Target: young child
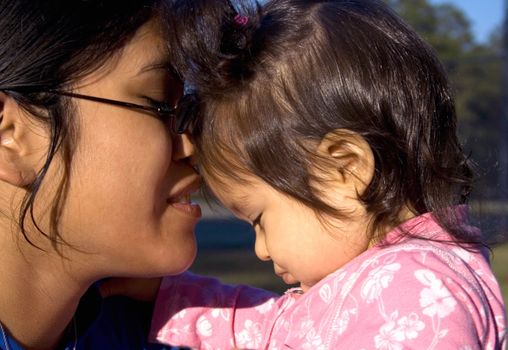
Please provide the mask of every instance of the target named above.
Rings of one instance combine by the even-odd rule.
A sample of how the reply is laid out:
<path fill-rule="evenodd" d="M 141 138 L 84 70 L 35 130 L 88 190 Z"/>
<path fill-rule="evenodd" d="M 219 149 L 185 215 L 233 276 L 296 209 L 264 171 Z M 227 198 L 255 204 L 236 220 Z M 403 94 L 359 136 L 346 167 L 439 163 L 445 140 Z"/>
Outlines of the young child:
<path fill-rule="evenodd" d="M 473 176 L 457 138 L 454 104 L 443 69 L 431 49 L 380 0 L 273 0 L 245 17 L 226 11 L 217 57 L 205 52 L 190 57 L 185 73 L 198 92 L 202 107 L 198 119 L 192 121 L 201 172 L 216 197 L 239 218 L 252 223 L 256 235 L 255 252 L 260 259 L 273 262 L 275 272 L 288 284 L 299 284 L 281 296 L 250 287 L 224 285 L 213 279 L 188 273 L 163 279 L 156 302 L 151 337 L 163 343 L 206 349 L 500 349 L 506 344 L 506 317 L 502 298 L 478 230 L 468 224 L 466 203 Z M 180 2 L 179 15 L 199 2 Z"/>

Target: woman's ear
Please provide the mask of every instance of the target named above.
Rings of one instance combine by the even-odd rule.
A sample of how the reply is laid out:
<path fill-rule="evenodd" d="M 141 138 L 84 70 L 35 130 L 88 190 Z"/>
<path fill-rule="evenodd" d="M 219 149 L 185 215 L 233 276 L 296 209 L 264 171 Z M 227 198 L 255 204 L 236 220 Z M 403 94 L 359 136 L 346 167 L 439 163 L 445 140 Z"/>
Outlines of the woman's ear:
<path fill-rule="evenodd" d="M 373 179 L 375 166 L 374 156 L 370 146 L 363 137 L 356 133 L 345 129 L 337 129 L 325 135 L 321 141 L 317 149 L 319 156 L 325 160 L 325 164 L 331 165 L 331 169 L 326 169 L 326 172 L 336 184 L 354 189 L 358 194 L 362 194 Z"/>
<path fill-rule="evenodd" d="M 33 132 L 36 127 L 33 122 L 30 122 L 16 101 L 4 93 L 0 91 L 0 180 L 18 187 L 25 187 L 34 181 L 38 170 L 37 167 L 39 161 L 35 161 L 34 155 L 40 150 L 40 141 L 41 137 L 40 133 Z"/>

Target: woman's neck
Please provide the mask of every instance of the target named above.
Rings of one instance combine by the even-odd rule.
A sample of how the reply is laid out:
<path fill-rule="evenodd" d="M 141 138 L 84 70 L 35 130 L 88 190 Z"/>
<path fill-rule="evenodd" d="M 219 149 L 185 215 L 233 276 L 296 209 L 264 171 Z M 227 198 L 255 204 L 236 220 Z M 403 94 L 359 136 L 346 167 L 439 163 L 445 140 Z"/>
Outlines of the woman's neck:
<path fill-rule="evenodd" d="M 16 234 L 11 232 L 9 226 L 0 224 L 0 287 L 0 319 L 6 332 L 27 349 L 41 350 L 52 349 L 56 346 L 73 317 L 80 299 L 88 287 L 87 283 L 79 283 L 76 275 L 72 273 L 71 263 L 63 259 L 53 249 L 49 248 L 43 251 L 32 246 L 22 238 L 17 239 Z"/>

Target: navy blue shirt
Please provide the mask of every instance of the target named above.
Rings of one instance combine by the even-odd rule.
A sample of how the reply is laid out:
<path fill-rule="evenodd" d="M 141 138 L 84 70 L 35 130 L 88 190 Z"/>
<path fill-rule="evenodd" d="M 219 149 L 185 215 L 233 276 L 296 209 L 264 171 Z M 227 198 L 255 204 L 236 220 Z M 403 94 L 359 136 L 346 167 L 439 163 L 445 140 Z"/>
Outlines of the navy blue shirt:
<path fill-rule="evenodd" d="M 111 297 L 103 300 L 93 288 L 85 294 L 81 301 L 75 316 L 78 338 L 76 346 L 77 350 L 103 349 L 114 350 L 176 350 L 177 348 L 146 342 L 151 320 L 152 304 L 140 302 L 124 297 Z M 75 342 L 75 330 L 70 328 L 64 336 L 61 345 L 56 348 L 59 350 L 72 350 Z M 21 346 L 7 334 L 7 339 L 10 350 L 24 350 Z M 0 349 L 6 349 L 2 335 L 0 335 Z"/>

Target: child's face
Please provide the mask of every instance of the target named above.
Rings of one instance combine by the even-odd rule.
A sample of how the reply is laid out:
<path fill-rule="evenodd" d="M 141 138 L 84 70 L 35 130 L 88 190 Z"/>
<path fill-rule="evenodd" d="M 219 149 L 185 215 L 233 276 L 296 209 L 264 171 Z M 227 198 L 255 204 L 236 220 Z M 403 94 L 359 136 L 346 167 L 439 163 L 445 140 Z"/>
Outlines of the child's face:
<path fill-rule="evenodd" d="M 327 220 L 320 220 L 312 209 L 277 191 L 260 179 L 249 179 L 249 185 L 243 185 L 227 180 L 225 185 L 209 185 L 220 201 L 239 218 L 252 224 L 256 233 L 255 253 L 263 261 L 273 261 L 275 273 L 288 284 L 299 284 L 304 291 L 360 254 L 368 248 L 369 240 L 366 233 L 368 220 L 364 208 L 356 199 L 336 193 L 340 201 L 340 208 L 352 213 L 346 222 L 326 217 Z"/>

